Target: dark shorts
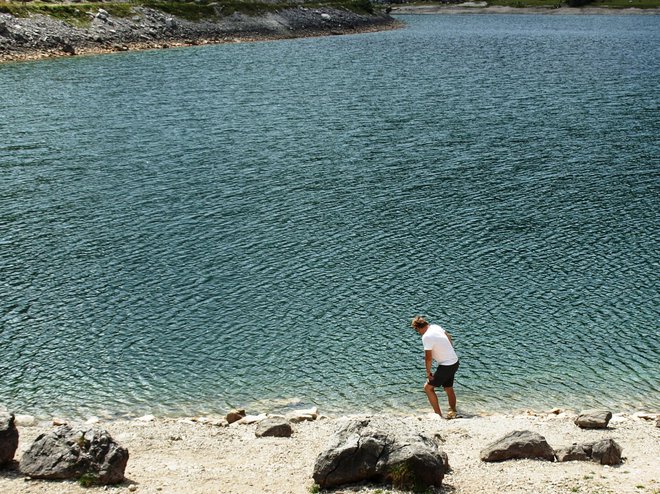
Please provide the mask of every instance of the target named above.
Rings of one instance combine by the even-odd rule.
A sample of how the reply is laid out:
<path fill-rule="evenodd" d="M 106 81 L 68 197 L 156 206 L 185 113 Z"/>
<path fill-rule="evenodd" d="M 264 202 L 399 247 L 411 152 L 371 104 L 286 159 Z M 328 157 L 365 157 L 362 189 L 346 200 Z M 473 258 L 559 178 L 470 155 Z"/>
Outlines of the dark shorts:
<path fill-rule="evenodd" d="M 454 381 L 454 376 L 456 372 L 459 367 L 459 361 L 455 362 L 457 363 L 447 366 L 439 365 L 432 378 L 428 383 L 435 387 L 440 386 L 444 388 L 448 388 L 453 387 Z"/>

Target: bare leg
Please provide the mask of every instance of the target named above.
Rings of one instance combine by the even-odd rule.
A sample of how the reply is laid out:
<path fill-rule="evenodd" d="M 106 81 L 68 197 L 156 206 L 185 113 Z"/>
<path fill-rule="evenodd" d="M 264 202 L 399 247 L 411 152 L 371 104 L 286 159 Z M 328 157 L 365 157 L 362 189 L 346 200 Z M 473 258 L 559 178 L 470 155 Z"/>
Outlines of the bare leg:
<path fill-rule="evenodd" d="M 424 387 L 426 393 L 430 403 L 435 413 L 442 416 L 442 414 L 437 397 L 434 386 L 433 386 L 427 382 Z"/>
<path fill-rule="evenodd" d="M 452 386 L 448 388 L 444 388 L 445 393 L 446 392 L 448 400 L 450 410 L 452 411 L 456 411 L 456 397 Z"/>

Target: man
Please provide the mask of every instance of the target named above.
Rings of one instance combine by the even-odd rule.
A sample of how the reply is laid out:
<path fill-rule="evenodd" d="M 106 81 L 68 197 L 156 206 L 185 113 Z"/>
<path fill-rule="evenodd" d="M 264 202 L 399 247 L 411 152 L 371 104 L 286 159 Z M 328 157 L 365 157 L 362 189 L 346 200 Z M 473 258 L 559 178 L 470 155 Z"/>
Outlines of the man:
<path fill-rule="evenodd" d="M 453 389 L 454 375 L 459 366 L 459 360 L 454 350 L 450 334 L 437 324 L 429 324 L 422 316 L 417 316 L 412 321 L 412 327 L 421 335 L 425 353 L 425 363 L 427 379 L 424 389 L 435 413 L 442 417 L 442 413 L 435 390 L 436 386 L 442 386 L 448 398 L 449 408 L 446 419 L 452 419 L 456 417 L 456 397 Z M 438 365 L 436 372 L 432 374 L 432 363 L 434 358 Z"/>

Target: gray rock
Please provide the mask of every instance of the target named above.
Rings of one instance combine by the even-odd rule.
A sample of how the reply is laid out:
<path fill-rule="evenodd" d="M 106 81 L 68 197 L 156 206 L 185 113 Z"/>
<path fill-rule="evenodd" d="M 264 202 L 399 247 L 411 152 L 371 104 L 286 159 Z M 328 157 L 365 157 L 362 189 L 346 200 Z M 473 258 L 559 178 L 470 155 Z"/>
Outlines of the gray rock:
<path fill-rule="evenodd" d="M 8 29 L 7 24 L 4 20 L 0 20 L 0 36 L 7 37 L 7 38 L 11 36 L 11 31 Z"/>
<path fill-rule="evenodd" d="M 31 415 L 21 414 L 15 414 L 15 423 L 17 427 L 28 427 L 36 425 L 37 422 L 35 417 Z"/>
<path fill-rule="evenodd" d="M 621 457 L 622 451 L 621 446 L 612 439 L 606 439 L 593 443 L 592 450 L 592 459 L 597 462 L 603 465 L 619 465 L 622 461 Z"/>
<path fill-rule="evenodd" d="M 295 423 L 299 423 L 305 421 L 315 421 L 318 417 L 318 408 L 314 407 L 310 409 L 300 410 L 295 410 L 291 412 L 286 415 L 290 422 Z"/>
<path fill-rule="evenodd" d="M 233 409 L 226 415 L 226 419 L 229 424 L 231 424 L 240 420 L 244 417 L 246 416 L 246 414 L 245 410 L 241 409 Z"/>
<path fill-rule="evenodd" d="M 255 435 L 258 437 L 265 437 L 269 436 L 274 437 L 290 437 L 293 431 L 289 421 L 283 417 L 270 417 L 258 423 Z"/>
<path fill-rule="evenodd" d="M 558 450 L 556 454 L 558 461 L 587 461 L 592 460 L 605 465 L 616 465 L 621 463 L 621 457 L 622 449 L 620 445 L 611 439 L 605 439 L 601 441 L 581 444 L 573 444 L 572 446 Z"/>
<path fill-rule="evenodd" d="M 18 446 L 19 434 L 15 424 L 15 419 L 14 414 L 0 413 L 0 466 L 1 466 L 12 461 Z"/>
<path fill-rule="evenodd" d="M 380 471 L 385 472 L 385 480 L 401 488 L 416 490 L 418 486 L 441 486 L 444 475 L 448 468 L 448 461 L 446 453 L 438 449 L 437 444 L 434 439 L 418 434 L 396 438 L 387 455 L 380 460 L 377 466 Z"/>
<path fill-rule="evenodd" d="M 68 43 L 63 43 L 61 48 L 63 52 L 68 54 L 71 55 L 76 55 L 75 47 Z"/>
<path fill-rule="evenodd" d="M 117 444 L 112 438 L 107 431 L 90 429 L 85 431 L 77 430 L 65 425 L 52 432 L 38 436 L 27 452 L 23 454 L 20 464 L 21 473 L 33 478 L 54 480 L 63 479 L 78 479 L 84 476 L 89 481 L 101 485 L 121 483 L 124 479 L 124 473 L 129 455 L 128 451 Z"/>
<path fill-rule="evenodd" d="M 446 457 L 432 438 L 414 434 L 401 434 L 379 430 L 371 427 L 369 419 L 349 421 L 336 435 L 334 442 L 318 456 L 314 466 L 313 479 L 323 489 L 366 481 L 386 483 L 392 483 L 395 487 L 406 489 L 441 485 L 446 469 Z"/>
<path fill-rule="evenodd" d="M 511 459 L 538 459 L 554 461 L 554 450 L 547 442 L 545 438 L 536 432 L 528 431 L 514 431 L 494 442 L 489 445 L 481 451 L 481 460 L 487 462 L 494 462 L 503 461 Z"/>
<path fill-rule="evenodd" d="M 606 428 L 612 416 L 612 412 L 605 410 L 586 410 L 581 412 L 575 420 L 575 424 L 582 428 L 589 429 L 602 429 Z"/>
<path fill-rule="evenodd" d="M 592 459 L 592 449 L 593 443 L 579 444 L 575 443 L 569 447 L 559 449 L 555 452 L 558 462 L 577 461 L 587 461 Z"/>

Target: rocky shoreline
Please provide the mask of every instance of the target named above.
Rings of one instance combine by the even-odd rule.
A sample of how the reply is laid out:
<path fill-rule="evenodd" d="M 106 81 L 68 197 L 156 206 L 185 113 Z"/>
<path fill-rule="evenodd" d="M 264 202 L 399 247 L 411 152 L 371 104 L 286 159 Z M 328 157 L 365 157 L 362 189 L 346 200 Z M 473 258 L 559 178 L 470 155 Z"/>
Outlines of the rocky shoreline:
<path fill-rule="evenodd" d="M 236 12 L 230 15 L 212 20 L 192 21 L 176 17 L 150 8 L 134 6 L 129 17 L 113 16 L 102 7 L 85 13 L 89 19 L 89 26 L 77 27 L 50 16 L 34 15 L 27 17 L 16 17 L 7 13 L 0 13 L 0 62 L 126 51 L 233 42 L 267 40 L 357 33 L 397 28 L 401 24 L 386 13 L 361 14 L 348 10 L 326 7 L 313 8 L 303 7 L 289 8 L 256 16 L 250 16 Z"/>
<path fill-rule="evenodd" d="M 14 417 L 20 439 L 13 462 L 0 467 L 0 492 L 11 494 L 38 492 L 48 494 L 115 492 L 207 494 L 213 492 L 240 494 L 325 492 L 324 486 L 337 493 L 397 493 L 405 491 L 377 481 L 383 470 L 382 460 L 395 461 L 407 449 L 415 459 L 424 458 L 442 463 L 437 480 L 429 479 L 427 492 L 462 494 L 522 493 L 557 494 L 579 493 L 586 494 L 656 492 L 660 489 L 657 460 L 660 455 L 660 415 L 656 413 L 578 413 L 569 410 L 463 417 L 446 421 L 432 414 L 326 416 L 312 409 L 294 411 L 285 416 L 247 415 L 239 409 L 224 416 L 177 418 L 140 417 L 130 420 L 101 420 L 95 417 L 83 422 L 57 420 L 44 422 L 24 415 Z M 123 454 L 96 453 L 97 459 L 112 458 L 115 465 L 126 466 L 122 481 L 105 486 L 85 487 L 77 480 L 45 481 L 32 462 L 41 461 L 41 455 L 34 456 L 36 444 L 43 444 L 46 437 L 57 439 L 77 430 L 87 432 L 79 436 L 87 441 L 68 440 L 73 448 L 117 451 Z M 370 447 L 380 450 L 374 466 L 375 478 L 344 484 L 350 471 L 337 479 L 338 491 L 328 473 L 337 477 L 342 457 L 360 455 L 359 465 L 367 465 L 373 460 Z M 352 445 L 357 436 L 357 451 Z M 358 476 L 366 470 L 358 468 Z"/>

